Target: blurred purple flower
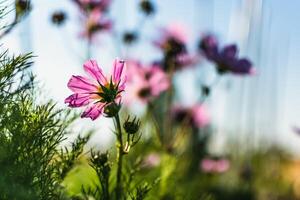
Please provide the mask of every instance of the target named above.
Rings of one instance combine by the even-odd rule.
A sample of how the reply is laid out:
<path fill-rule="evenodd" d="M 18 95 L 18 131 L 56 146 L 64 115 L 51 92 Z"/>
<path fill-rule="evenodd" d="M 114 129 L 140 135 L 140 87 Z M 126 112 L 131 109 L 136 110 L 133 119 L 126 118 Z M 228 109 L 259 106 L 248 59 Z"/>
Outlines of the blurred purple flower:
<path fill-rule="evenodd" d="M 65 99 L 65 103 L 70 107 L 74 108 L 78 107 L 87 106 L 87 107 L 81 116 L 83 118 L 90 118 L 94 120 L 100 116 L 103 112 L 106 107 L 112 105 L 112 103 L 119 103 L 121 100 L 121 92 L 123 92 L 125 88 L 125 84 L 126 78 L 123 71 L 125 65 L 124 61 L 115 60 L 112 73 L 110 77 L 105 76 L 95 60 L 90 60 L 85 62 L 83 66 L 85 71 L 90 77 L 76 76 L 72 76 L 68 83 L 68 88 L 74 93 Z"/>
<path fill-rule="evenodd" d="M 216 38 L 212 35 L 205 35 L 200 42 L 199 47 L 200 51 L 204 54 L 207 59 L 215 63 L 217 68 L 217 71 L 221 74 L 223 74 L 229 72 L 240 75 L 251 75 L 255 74 L 255 70 L 252 65 L 251 61 L 245 58 L 238 58 L 238 49 L 236 45 L 234 44 L 228 45 L 224 47 L 224 48 L 220 50 L 218 42 Z"/>
<path fill-rule="evenodd" d="M 232 72 L 232 73 L 241 75 L 250 74 L 255 74 L 255 72 L 251 62 L 247 59 L 243 58 L 241 59 L 237 57 L 237 46 L 233 44 L 232 45 L 228 45 L 223 48 L 221 52 L 217 54 L 216 58 L 213 59 L 216 63 L 219 74 L 220 73 Z"/>
<path fill-rule="evenodd" d="M 206 34 L 208 35 L 204 35 L 202 39 L 199 44 L 199 49 L 209 60 L 213 60 L 217 56 L 218 52 L 218 42 L 215 36 L 210 34 Z"/>

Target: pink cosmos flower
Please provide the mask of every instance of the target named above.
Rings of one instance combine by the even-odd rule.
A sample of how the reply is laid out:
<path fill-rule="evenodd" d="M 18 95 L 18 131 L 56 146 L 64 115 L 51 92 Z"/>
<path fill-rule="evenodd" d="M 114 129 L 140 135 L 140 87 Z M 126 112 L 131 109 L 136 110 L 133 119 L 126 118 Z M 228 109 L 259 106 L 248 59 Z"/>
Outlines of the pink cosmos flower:
<path fill-rule="evenodd" d="M 188 107 L 184 107 L 179 105 L 175 105 L 172 109 L 171 113 L 172 117 L 173 120 L 178 123 L 187 123 L 191 126 L 195 128 L 200 128 L 204 127 L 209 124 L 210 120 L 209 114 L 204 106 L 200 104 L 195 104 L 195 105 Z"/>
<path fill-rule="evenodd" d="M 160 94 L 168 89 L 170 85 L 170 81 L 166 73 L 160 69 L 161 68 L 154 64 L 149 66 L 145 66 L 140 63 L 135 61 L 131 61 L 128 65 L 128 72 L 127 70 L 128 78 L 128 82 L 125 101 L 126 104 L 129 104 L 136 100 L 146 103 L 150 101 L 154 98 L 159 96 Z"/>
<path fill-rule="evenodd" d="M 173 23 L 166 27 L 160 29 L 161 35 L 159 38 L 159 39 L 154 41 L 154 45 L 162 49 L 163 49 L 167 48 L 169 41 L 172 40 L 176 41 L 177 43 L 184 44 L 187 42 L 187 34 L 188 36 L 186 29 L 181 24 Z"/>
<path fill-rule="evenodd" d="M 181 69 L 196 64 L 199 60 L 199 55 L 190 55 L 188 51 L 186 46 L 187 40 L 188 39 L 186 29 L 184 29 L 182 25 L 178 24 L 171 24 L 171 25 L 165 28 L 161 29 L 161 33 L 160 38 L 154 41 L 154 45 L 163 51 L 164 57 L 160 65 L 165 71 L 169 71 L 171 68 L 176 70 L 177 69 Z"/>
<path fill-rule="evenodd" d="M 88 12 L 92 10 L 97 9 L 101 11 L 106 11 L 110 5 L 111 4 L 111 0 L 73 0 L 73 2 L 77 4 L 77 5 L 81 10 L 87 14 Z"/>
<path fill-rule="evenodd" d="M 90 118 L 94 120 L 100 116 L 103 112 L 104 108 L 112 103 L 120 103 L 121 99 L 121 92 L 123 92 L 125 88 L 125 84 L 126 78 L 123 72 L 124 70 L 125 62 L 116 59 L 114 62 L 112 74 L 109 78 L 105 76 L 95 60 L 90 60 L 84 63 L 83 67 L 85 71 L 88 75 L 88 77 L 78 76 L 72 76 L 68 83 L 68 88 L 74 93 L 66 98 L 65 102 L 68 106 L 73 108 L 86 106 L 85 110 L 80 117 L 85 118 Z"/>
<path fill-rule="evenodd" d="M 90 40 L 92 40 L 95 34 L 102 31 L 110 31 L 112 27 L 112 21 L 108 19 L 105 18 L 100 10 L 96 9 L 89 14 L 87 18 L 84 19 L 84 23 L 85 23 L 84 27 L 84 31 L 81 34 L 81 36 L 88 38 Z"/>
<path fill-rule="evenodd" d="M 230 162 L 228 160 L 224 159 L 214 160 L 216 159 L 205 158 L 207 159 L 203 159 L 200 164 L 200 167 L 203 172 L 210 173 L 223 173 L 227 171 L 230 167 Z"/>

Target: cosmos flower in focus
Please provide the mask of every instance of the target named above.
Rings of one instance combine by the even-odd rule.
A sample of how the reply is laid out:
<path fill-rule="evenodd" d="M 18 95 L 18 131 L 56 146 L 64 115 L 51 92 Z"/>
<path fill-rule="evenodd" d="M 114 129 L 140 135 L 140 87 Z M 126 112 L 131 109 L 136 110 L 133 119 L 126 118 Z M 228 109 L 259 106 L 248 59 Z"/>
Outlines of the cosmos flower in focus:
<path fill-rule="evenodd" d="M 89 16 L 85 20 L 84 30 L 81 35 L 84 37 L 89 38 L 87 39 L 92 40 L 95 34 L 101 32 L 106 31 L 110 31 L 112 27 L 112 21 L 108 19 L 107 19 L 103 16 L 101 11 L 97 10 L 93 10 Z"/>
<path fill-rule="evenodd" d="M 205 35 L 200 42 L 199 47 L 200 51 L 205 55 L 207 59 L 215 63 L 219 74 L 223 74 L 229 72 L 240 75 L 250 75 L 255 74 L 255 70 L 252 65 L 251 61 L 245 58 L 239 58 L 237 54 L 238 54 L 238 49 L 236 45 L 235 44 L 227 45 L 221 49 L 220 48 L 218 43 L 216 39 L 213 35 Z"/>
<path fill-rule="evenodd" d="M 85 62 L 83 66 L 85 71 L 88 75 L 88 77 L 78 76 L 72 76 L 68 83 L 68 88 L 72 90 L 73 94 L 66 98 L 64 102 L 68 104 L 68 106 L 73 108 L 86 106 L 85 110 L 80 117 L 85 118 L 90 118 L 94 120 L 100 116 L 104 111 L 107 108 L 111 107 L 111 105 L 116 105 L 120 103 L 121 99 L 121 93 L 124 91 L 126 78 L 123 73 L 125 64 L 125 61 L 115 60 L 113 68 L 112 75 L 109 77 L 104 76 L 101 68 L 99 68 L 97 62 L 94 60 L 90 60 Z"/>
<path fill-rule="evenodd" d="M 214 159 L 206 158 L 202 160 L 200 164 L 200 168 L 203 172 L 208 173 L 223 173 L 229 170 L 230 166 L 230 162 L 226 159 Z"/>
<path fill-rule="evenodd" d="M 140 63 L 135 61 L 128 62 L 127 76 L 128 74 L 128 83 L 127 85 L 126 96 L 124 100 L 126 104 L 130 104 L 136 100 L 146 103 L 152 100 L 170 87 L 170 81 L 166 73 L 160 69 L 161 68 L 154 64 L 149 66 L 145 66 Z"/>
<path fill-rule="evenodd" d="M 190 107 L 185 107 L 177 105 L 173 107 L 171 112 L 172 118 L 176 123 L 186 123 L 192 127 L 195 128 L 200 128 L 204 127 L 209 124 L 210 120 L 210 118 L 206 109 L 203 105 L 197 104 L 194 105 Z"/>

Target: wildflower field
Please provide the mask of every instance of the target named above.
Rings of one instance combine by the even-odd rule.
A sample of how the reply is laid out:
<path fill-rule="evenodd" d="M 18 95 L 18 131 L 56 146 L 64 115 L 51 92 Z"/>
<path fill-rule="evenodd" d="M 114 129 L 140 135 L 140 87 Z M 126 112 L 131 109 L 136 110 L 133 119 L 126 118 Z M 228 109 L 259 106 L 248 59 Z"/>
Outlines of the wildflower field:
<path fill-rule="evenodd" d="M 243 0 L 74 0 L 1 0 L 0 5 L 0 168 L 0 200 L 195 200 L 300 200 L 300 91 L 299 73 L 300 59 L 298 55 L 300 48 L 299 1 L 295 0 L 281 1 Z"/>

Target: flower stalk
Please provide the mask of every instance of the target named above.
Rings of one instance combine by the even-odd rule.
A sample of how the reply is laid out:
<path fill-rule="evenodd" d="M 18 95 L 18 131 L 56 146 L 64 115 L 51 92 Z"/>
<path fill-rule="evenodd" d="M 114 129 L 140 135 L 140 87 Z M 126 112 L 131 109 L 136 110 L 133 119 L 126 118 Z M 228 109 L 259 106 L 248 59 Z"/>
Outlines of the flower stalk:
<path fill-rule="evenodd" d="M 117 174 L 116 191 L 116 199 L 118 200 L 122 199 L 122 176 L 123 158 L 123 154 L 124 156 L 123 149 L 123 143 L 122 134 L 121 125 L 120 121 L 119 114 L 116 114 L 115 117 L 115 122 L 116 122 L 118 146 L 117 164 Z"/>

